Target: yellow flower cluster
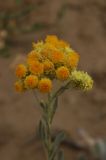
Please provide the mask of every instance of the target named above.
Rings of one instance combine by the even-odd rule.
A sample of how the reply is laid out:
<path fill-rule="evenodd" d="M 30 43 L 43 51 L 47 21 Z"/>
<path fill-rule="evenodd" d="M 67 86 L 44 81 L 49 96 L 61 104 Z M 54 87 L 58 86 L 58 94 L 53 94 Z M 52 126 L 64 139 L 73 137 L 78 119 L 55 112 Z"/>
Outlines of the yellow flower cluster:
<path fill-rule="evenodd" d="M 76 71 L 76 70 L 72 72 L 70 79 L 71 83 L 73 86 L 74 87 L 78 89 L 81 89 L 85 91 L 92 89 L 93 84 L 93 80 L 92 79 L 87 73 L 88 72 L 84 73 L 83 71 Z"/>
<path fill-rule="evenodd" d="M 15 83 L 15 86 L 16 90 L 20 92 L 25 90 L 32 89 L 37 89 L 41 92 L 43 93 L 47 93 L 51 91 L 54 79 L 59 79 L 57 80 L 63 81 L 67 80 L 70 78 L 71 74 L 76 68 L 78 64 L 79 59 L 79 55 L 70 47 L 68 43 L 62 40 L 58 39 L 58 37 L 54 35 L 48 35 L 45 40 L 40 42 L 34 43 L 33 42 L 33 47 L 32 51 L 28 54 L 26 60 L 26 64 L 19 64 L 16 69 L 16 75 L 19 80 Z"/>

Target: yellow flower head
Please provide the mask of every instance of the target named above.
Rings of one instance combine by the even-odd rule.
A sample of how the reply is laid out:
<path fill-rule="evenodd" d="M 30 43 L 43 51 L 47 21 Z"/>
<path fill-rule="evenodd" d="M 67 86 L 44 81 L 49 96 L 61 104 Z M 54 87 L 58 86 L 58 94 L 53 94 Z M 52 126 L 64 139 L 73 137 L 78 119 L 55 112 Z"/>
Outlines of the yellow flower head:
<path fill-rule="evenodd" d="M 53 44 L 45 42 L 47 43 L 44 44 L 44 48 L 43 49 L 47 51 L 57 50 L 56 49 L 56 48 Z"/>
<path fill-rule="evenodd" d="M 45 43 L 44 46 L 44 47 L 41 52 L 42 56 L 45 56 L 43 57 L 48 58 L 49 54 L 54 51 L 56 51 L 56 47 L 49 43 Z"/>
<path fill-rule="evenodd" d="M 19 64 L 16 69 L 16 75 L 18 78 L 22 78 L 25 77 L 26 73 L 27 73 L 27 69 L 25 65 L 21 64 Z"/>
<path fill-rule="evenodd" d="M 77 67 L 79 60 L 79 55 L 75 52 L 71 53 L 66 56 L 66 64 L 72 68 Z"/>
<path fill-rule="evenodd" d="M 17 81 L 16 83 L 15 81 L 14 87 L 15 85 L 15 90 L 18 92 L 23 92 L 24 90 L 23 83 L 21 81 Z"/>
<path fill-rule="evenodd" d="M 59 40 L 56 46 L 58 48 L 62 48 L 69 47 L 69 44 L 66 42 L 62 40 Z"/>
<path fill-rule="evenodd" d="M 48 51 L 46 50 L 42 50 L 41 55 L 42 53 L 42 57 L 48 58 Z"/>
<path fill-rule="evenodd" d="M 52 87 L 52 83 L 50 79 L 46 78 L 42 78 L 39 82 L 38 87 L 40 91 L 41 92 L 43 93 L 47 93 L 51 91 Z"/>
<path fill-rule="evenodd" d="M 70 78 L 71 82 L 73 86 L 74 87 L 78 89 L 81 89 L 85 91 L 90 90 L 91 90 L 93 85 L 93 81 L 91 77 L 86 73 L 85 73 L 82 71 L 76 71 L 76 70 L 72 72 Z"/>
<path fill-rule="evenodd" d="M 64 61 L 64 53 L 60 51 L 55 51 L 50 54 L 50 58 L 53 63 L 59 63 Z"/>
<path fill-rule="evenodd" d="M 52 35 L 48 35 L 50 36 L 47 36 L 45 41 L 47 41 L 45 42 L 51 44 L 57 48 L 62 48 L 69 47 L 69 44 L 66 42 L 62 40 L 60 40 L 56 37 L 58 36 Z"/>
<path fill-rule="evenodd" d="M 40 54 L 33 50 L 34 51 L 32 51 L 28 54 L 27 59 L 28 64 L 30 64 L 30 62 L 35 61 L 39 59 L 40 59 L 41 55 L 40 57 Z"/>
<path fill-rule="evenodd" d="M 40 53 L 44 47 L 44 45 L 43 41 L 39 41 L 41 42 L 33 43 L 33 48 L 36 52 Z"/>
<path fill-rule="evenodd" d="M 53 35 L 48 35 L 44 41 L 40 41 L 36 43 L 33 43 L 33 47 L 32 51 L 28 54 L 26 61 L 26 66 L 23 64 L 19 64 L 17 68 L 16 69 L 16 75 L 19 79 L 19 82 L 16 82 L 15 86 L 16 90 L 31 89 L 37 88 L 39 90 L 43 93 L 47 93 L 51 91 L 52 89 L 52 84 L 53 80 L 57 79 L 63 81 L 67 80 L 71 80 L 72 85 L 73 85 L 78 88 L 82 89 L 87 90 L 92 87 L 92 85 L 93 81 L 91 80 L 90 76 L 82 72 L 77 72 L 76 70 L 79 60 L 79 55 L 72 49 L 68 43 L 58 38 L 57 36 Z"/>
<path fill-rule="evenodd" d="M 43 63 L 44 67 L 44 71 L 46 71 L 54 69 L 54 64 L 49 60 L 45 60 Z"/>
<path fill-rule="evenodd" d="M 32 61 L 32 63 L 30 63 L 29 67 L 29 71 L 33 74 L 39 75 L 43 74 L 44 70 L 44 68 L 43 64 L 38 61 Z"/>
<path fill-rule="evenodd" d="M 56 71 L 56 75 L 59 80 L 67 80 L 69 78 L 70 74 L 69 69 L 67 67 L 63 66 L 59 67 Z"/>
<path fill-rule="evenodd" d="M 38 81 L 38 77 L 34 75 L 30 75 L 26 77 L 24 81 L 25 88 L 27 88 L 28 90 L 28 88 L 32 89 L 37 87 Z"/>
<path fill-rule="evenodd" d="M 57 36 L 53 35 L 48 35 L 45 40 L 47 43 L 52 43 L 50 44 L 56 45 L 58 43 L 58 39 Z"/>

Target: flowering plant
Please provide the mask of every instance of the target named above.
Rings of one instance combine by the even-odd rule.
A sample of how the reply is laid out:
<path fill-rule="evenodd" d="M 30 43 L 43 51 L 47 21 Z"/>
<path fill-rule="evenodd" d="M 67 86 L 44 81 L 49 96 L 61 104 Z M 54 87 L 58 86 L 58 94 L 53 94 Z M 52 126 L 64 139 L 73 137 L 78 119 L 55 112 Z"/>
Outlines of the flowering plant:
<path fill-rule="evenodd" d="M 52 35 L 46 37 L 45 41 L 41 41 L 36 43 L 33 43 L 33 49 L 28 55 L 26 60 L 26 64 L 19 64 L 16 69 L 16 76 L 17 76 L 19 80 L 15 83 L 15 86 L 16 90 L 20 92 L 29 90 L 30 89 L 34 91 L 37 90 L 44 94 L 45 94 L 49 95 L 46 101 L 43 100 L 39 101 L 41 107 L 43 112 L 42 118 L 39 124 L 39 133 L 46 149 L 47 157 L 48 160 L 53 160 L 57 159 L 61 160 L 63 157 L 63 153 L 59 150 L 59 146 L 64 137 L 64 133 L 59 133 L 54 140 L 52 140 L 51 133 L 51 126 L 57 107 L 58 101 L 58 97 L 66 90 L 70 88 L 74 88 L 79 89 L 86 91 L 91 89 L 93 84 L 93 81 L 91 77 L 86 73 L 77 70 L 77 66 L 79 61 L 79 55 L 72 49 L 68 43 L 64 41 L 59 39 L 56 36 Z M 62 82 L 57 90 L 53 88 L 53 84 L 54 80 L 56 80 Z"/>

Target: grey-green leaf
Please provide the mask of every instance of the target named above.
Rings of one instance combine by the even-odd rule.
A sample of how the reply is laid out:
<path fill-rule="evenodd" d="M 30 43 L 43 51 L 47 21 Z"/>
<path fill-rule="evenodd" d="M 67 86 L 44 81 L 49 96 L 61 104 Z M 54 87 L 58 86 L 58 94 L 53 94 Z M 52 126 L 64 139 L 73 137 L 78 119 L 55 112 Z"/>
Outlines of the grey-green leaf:
<path fill-rule="evenodd" d="M 51 122 L 55 114 L 58 104 L 58 97 L 56 97 L 52 103 L 52 107 L 51 120 Z"/>
<path fill-rule="evenodd" d="M 40 101 L 40 106 L 42 107 L 43 111 L 46 107 L 45 103 L 42 101 Z"/>
<path fill-rule="evenodd" d="M 57 155 L 57 160 L 64 160 L 64 154 L 62 150 L 59 150 L 59 151 Z"/>
<path fill-rule="evenodd" d="M 39 124 L 39 134 L 42 140 L 43 138 L 43 141 L 46 137 L 45 127 L 43 121 L 42 123 L 42 119 Z"/>
<path fill-rule="evenodd" d="M 53 144 L 52 149 L 51 156 L 51 160 L 53 160 L 57 153 L 59 147 L 61 143 L 65 138 L 65 134 L 62 132 L 60 132 L 56 137 Z"/>

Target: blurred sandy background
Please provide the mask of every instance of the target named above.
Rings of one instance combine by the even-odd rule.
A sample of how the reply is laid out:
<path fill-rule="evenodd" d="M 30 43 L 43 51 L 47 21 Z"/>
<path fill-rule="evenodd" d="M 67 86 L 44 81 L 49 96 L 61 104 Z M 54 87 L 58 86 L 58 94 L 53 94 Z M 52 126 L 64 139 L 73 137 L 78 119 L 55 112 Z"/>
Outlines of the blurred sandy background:
<path fill-rule="evenodd" d="M 24 55 L 28 53 L 31 49 L 32 40 L 33 41 L 44 38 L 48 34 L 56 34 L 61 38 L 69 42 L 74 49 L 80 53 L 80 61 L 79 68 L 84 70 L 91 74 L 95 81 L 93 90 L 87 94 L 80 92 L 71 90 L 65 93 L 65 95 L 60 98 L 59 103 L 59 107 L 56 114 L 55 119 L 53 123 L 53 128 L 57 128 L 62 129 L 67 131 L 73 139 L 78 139 L 77 130 L 78 128 L 82 128 L 86 130 L 91 136 L 96 137 L 106 138 L 106 0 L 36 0 L 25 0 L 21 3 L 16 4 L 15 0 L 7 0 L 3 1 L 0 1 L 0 16 L 5 11 L 8 13 L 14 13 L 21 10 L 26 6 L 30 4 L 37 5 L 36 9 L 16 21 L 15 19 L 10 20 L 10 26 L 12 25 L 13 29 L 8 34 L 8 39 L 10 46 L 10 55 L 8 58 L 4 58 L 1 53 L 0 60 L 0 160 L 35 160 L 45 159 L 43 150 L 42 145 L 38 142 L 34 141 L 28 142 L 34 137 L 39 120 L 41 115 L 41 111 L 32 93 L 31 92 L 22 94 L 19 94 L 14 91 L 13 84 L 15 80 L 14 70 L 10 67 L 14 60 L 17 55 Z M 71 159 L 75 160 L 77 156 L 75 151 L 67 149 L 65 149 L 65 157 L 67 160 Z M 28 27 L 34 23 L 37 23 L 38 25 L 33 31 L 29 32 L 19 32 L 18 29 L 14 32 L 14 28 L 28 28 Z M 0 18 L 0 24 L 2 21 Z M 6 30 L 6 24 L 5 27 Z"/>

